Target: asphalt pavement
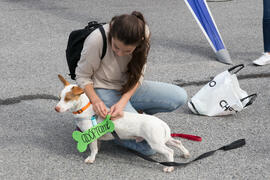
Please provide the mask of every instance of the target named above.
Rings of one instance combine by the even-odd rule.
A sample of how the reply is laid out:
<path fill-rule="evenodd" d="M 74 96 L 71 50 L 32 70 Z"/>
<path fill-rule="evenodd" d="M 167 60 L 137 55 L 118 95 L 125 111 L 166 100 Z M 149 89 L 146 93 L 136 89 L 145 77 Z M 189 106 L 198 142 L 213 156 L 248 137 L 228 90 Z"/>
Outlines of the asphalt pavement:
<path fill-rule="evenodd" d="M 252 65 L 252 61 L 261 55 L 263 48 L 262 21 L 262 1 L 246 0 L 236 0 L 224 2 L 212 2 L 208 3 L 217 25 L 234 64 L 245 64 L 245 67 L 238 75 L 241 88 L 251 94 L 257 92 L 258 96 L 253 105 L 233 116 L 219 117 L 212 117 L 200 116 L 192 114 L 186 105 L 170 113 L 160 113 L 155 115 L 168 123 L 173 132 L 197 135 L 202 137 L 202 142 L 197 142 L 181 139 L 184 145 L 191 153 L 192 159 L 205 152 L 213 150 L 238 139 L 245 138 L 247 143 L 244 147 L 226 152 L 222 151 L 217 152 L 212 156 L 181 168 L 176 168 L 174 172 L 167 174 L 162 171 L 162 166 L 148 162 L 130 153 L 124 149 L 110 142 L 103 142 L 99 153 L 94 164 L 90 165 L 83 163 L 89 152 L 80 153 L 76 149 L 76 144 L 71 135 L 75 127 L 72 113 L 59 114 L 53 110 L 57 102 L 56 98 L 62 89 L 62 85 L 56 74 L 61 74 L 68 79 L 68 69 L 65 58 L 65 52 L 68 36 L 71 31 L 85 26 L 88 21 L 95 20 L 108 23 L 113 16 L 138 10 L 143 13 L 151 31 L 151 47 L 145 79 L 176 84 L 185 88 L 190 98 L 208 81 L 217 74 L 231 67 L 216 61 L 214 53 L 183 0 L 172 0 L 168 1 L 156 0 L 82 0 L 78 1 L 66 0 L 57 1 L 49 0 L 0 0 L 0 142 L 0 179 L 6 180 L 21 179 L 149 179 L 182 179 L 186 180 L 247 179 L 270 179 L 270 110 L 270 86 L 269 79 L 270 75 L 269 66 L 260 67 Z M 175 149 L 175 162 L 188 162 L 180 157 L 181 153 Z M 158 160 L 164 160 L 162 156 L 158 154 L 152 157 Z"/>

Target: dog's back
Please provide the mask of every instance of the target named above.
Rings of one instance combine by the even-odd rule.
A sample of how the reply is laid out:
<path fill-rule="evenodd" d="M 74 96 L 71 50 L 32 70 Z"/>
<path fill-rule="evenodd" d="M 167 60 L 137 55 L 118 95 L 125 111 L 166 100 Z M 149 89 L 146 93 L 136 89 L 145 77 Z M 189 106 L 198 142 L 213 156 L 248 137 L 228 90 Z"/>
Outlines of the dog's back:
<path fill-rule="evenodd" d="M 124 139 L 136 136 L 138 137 L 142 137 L 147 140 L 150 136 L 152 140 L 158 133 L 160 138 L 164 139 L 164 143 L 165 142 L 170 138 L 170 129 L 168 125 L 165 122 L 158 118 L 154 116 L 143 114 L 132 113 L 128 112 L 124 112 L 124 117 L 113 121 L 115 125 L 115 132 L 119 132 L 119 136 Z"/>

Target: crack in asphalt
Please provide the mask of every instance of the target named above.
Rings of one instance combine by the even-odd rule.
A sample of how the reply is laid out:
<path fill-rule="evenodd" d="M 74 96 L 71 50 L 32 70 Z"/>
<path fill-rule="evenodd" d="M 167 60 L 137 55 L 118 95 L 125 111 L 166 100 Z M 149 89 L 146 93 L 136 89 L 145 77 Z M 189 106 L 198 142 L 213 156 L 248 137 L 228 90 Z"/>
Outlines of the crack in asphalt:
<path fill-rule="evenodd" d="M 10 105 L 18 103 L 22 101 L 22 100 L 26 100 L 45 99 L 58 100 L 60 99 L 56 96 L 47 94 L 36 94 L 34 95 L 24 95 L 16 97 L 4 99 L 0 99 L 0 106 L 3 105 Z M 195 81 L 194 81 L 175 80 L 174 82 L 174 84 L 182 87 L 193 86 L 199 86 L 204 85 L 213 79 L 215 77 L 209 77 L 211 78 L 207 80 Z M 260 73 L 256 74 L 252 74 L 242 75 L 238 75 L 237 77 L 239 80 L 248 79 L 267 78 L 270 77 L 270 73 Z"/>
<path fill-rule="evenodd" d="M 18 103 L 22 101 L 23 100 L 30 100 L 41 99 L 45 99 L 58 100 L 60 99 L 56 96 L 51 95 L 47 94 L 37 94 L 33 95 L 24 95 L 16 97 L 4 99 L 0 99 L 0 105 L 9 105 Z"/>

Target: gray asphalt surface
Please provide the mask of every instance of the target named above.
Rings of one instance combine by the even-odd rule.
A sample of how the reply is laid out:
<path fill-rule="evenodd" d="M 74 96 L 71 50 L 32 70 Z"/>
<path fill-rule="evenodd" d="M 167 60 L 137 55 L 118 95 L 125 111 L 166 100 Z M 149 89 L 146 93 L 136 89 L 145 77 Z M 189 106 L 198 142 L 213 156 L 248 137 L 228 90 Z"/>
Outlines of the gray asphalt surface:
<path fill-rule="evenodd" d="M 262 35 L 262 1 L 248 0 L 235 0 L 227 2 L 208 3 L 220 32 L 235 65 L 243 63 L 247 66 L 239 73 L 240 79 L 240 87 L 250 93 L 258 92 L 258 98 L 252 106 L 233 116 L 221 117 L 210 117 L 198 116 L 191 114 L 186 105 L 171 113 L 162 113 L 155 115 L 166 121 L 174 132 L 198 135 L 203 138 L 203 142 L 197 142 L 181 139 L 185 147 L 189 149 L 193 158 L 209 150 L 213 150 L 240 138 L 246 138 L 247 144 L 241 148 L 226 152 L 218 152 L 214 155 L 183 168 L 178 168 L 171 174 L 162 173 L 162 166 L 148 162 L 111 143 L 104 142 L 94 164 L 89 166 L 83 162 L 90 152 L 80 153 L 76 150 L 76 145 L 71 136 L 74 126 L 72 113 L 58 114 L 54 110 L 57 101 L 53 99 L 62 90 L 62 85 L 58 79 L 56 74 L 63 74 L 68 80 L 68 71 L 65 56 L 65 50 L 68 36 L 71 31 L 85 26 L 89 20 L 108 22 L 112 16 L 139 10 L 144 14 L 152 33 L 152 39 L 146 74 L 146 79 L 173 83 L 183 85 L 191 98 L 202 86 L 204 82 L 219 73 L 231 67 L 215 60 L 215 55 L 200 29 L 183 1 L 172 0 L 168 1 L 120 0 L 102 0 L 80 1 L 64 0 L 60 1 L 44 0 L 0 0 L 0 99 L 0 179 L 126 179 L 200 179 L 204 180 L 221 179 L 270 179 L 270 124 L 269 115 L 270 99 L 269 70 L 270 66 L 258 67 L 251 65 L 252 61 L 258 57 L 263 50 Z M 178 155 L 180 151 L 175 151 L 175 161 L 180 162 L 187 162 Z M 153 158 L 164 160 L 161 155 L 154 155 Z"/>

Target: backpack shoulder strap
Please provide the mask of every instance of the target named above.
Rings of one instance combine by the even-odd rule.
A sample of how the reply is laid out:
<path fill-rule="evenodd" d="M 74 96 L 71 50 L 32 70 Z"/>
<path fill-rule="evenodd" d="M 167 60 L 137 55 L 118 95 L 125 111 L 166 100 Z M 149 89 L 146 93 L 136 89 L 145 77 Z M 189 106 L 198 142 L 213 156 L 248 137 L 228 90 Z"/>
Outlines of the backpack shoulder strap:
<path fill-rule="evenodd" d="M 102 52 L 101 61 L 103 59 L 106 53 L 107 47 L 107 39 L 105 33 L 105 31 L 102 25 L 99 27 L 99 29 L 102 35 L 103 41 L 103 48 Z"/>

